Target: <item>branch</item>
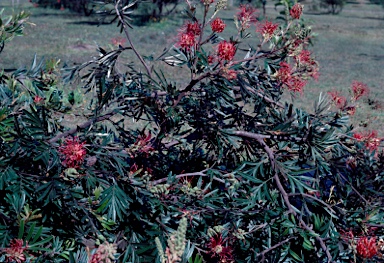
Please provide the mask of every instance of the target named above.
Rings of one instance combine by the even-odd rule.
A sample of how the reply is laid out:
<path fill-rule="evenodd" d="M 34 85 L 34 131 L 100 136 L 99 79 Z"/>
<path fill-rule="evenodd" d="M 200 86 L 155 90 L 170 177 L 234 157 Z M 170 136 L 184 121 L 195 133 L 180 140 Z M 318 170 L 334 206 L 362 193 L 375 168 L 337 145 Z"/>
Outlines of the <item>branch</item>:
<path fill-rule="evenodd" d="M 60 139 L 69 135 L 71 135 L 75 133 L 80 129 L 83 129 L 88 127 L 97 122 L 99 122 L 108 119 L 117 113 L 117 112 L 113 112 L 115 111 L 109 113 L 95 118 L 87 121 L 79 125 L 77 125 L 77 127 L 71 129 L 65 132 L 59 134 L 52 138 L 48 141 L 51 145 L 52 144 L 56 142 Z"/>
<path fill-rule="evenodd" d="M 198 176 L 207 177 L 208 175 L 204 173 L 209 170 L 207 169 L 206 169 L 199 172 L 187 173 L 177 175 L 174 177 L 178 179 L 180 178 L 194 176 Z M 156 180 L 151 182 L 154 185 L 156 185 L 167 181 L 170 178 L 166 177 L 168 178 L 164 178 Z M 214 180 L 223 183 L 225 183 L 225 181 L 214 176 L 213 179 Z"/>
<path fill-rule="evenodd" d="M 129 34 L 126 23 L 124 21 L 123 17 L 122 17 L 118 7 L 121 1 L 122 0 L 118 0 L 115 6 L 116 13 L 122 25 L 125 35 L 129 42 L 132 49 L 140 61 L 144 66 L 146 70 L 149 77 L 151 77 L 151 71 L 150 67 L 146 64 L 142 56 L 139 54 L 134 45 Z"/>
<path fill-rule="evenodd" d="M 288 209 L 288 212 L 293 214 L 293 215 L 297 217 L 297 213 L 293 210 L 292 206 L 289 200 L 289 196 L 285 190 L 280 180 L 277 170 L 276 163 L 272 149 L 270 148 L 258 134 L 254 134 L 254 138 L 262 145 L 268 156 L 269 157 L 272 168 L 275 172 L 274 177 L 273 177 L 279 190 L 283 197 L 285 203 Z M 300 216 L 299 218 L 300 224 L 316 238 L 323 250 L 325 252 L 328 259 L 328 262 L 332 262 L 332 256 L 329 251 L 323 239 L 306 224 Z"/>
<path fill-rule="evenodd" d="M 267 249 L 257 254 L 257 257 L 262 256 L 261 262 L 264 262 L 265 260 L 265 254 L 288 242 L 292 239 L 297 238 L 295 237 L 291 237 L 289 238 L 288 238 L 282 241 Z"/>
<path fill-rule="evenodd" d="M 301 193 L 291 193 L 287 195 L 290 196 L 294 196 L 301 195 L 301 196 L 309 198 L 314 200 L 320 203 L 329 209 L 331 212 L 336 213 L 331 206 L 322 200 L 315 197 L 309 194 Z"/>
<path fill-rule="evenodd" d="M 197 78 L 193 78 L 190 82 L 184 89 L 180 91 L 180 93 L 177 98 L 174 102 L 173 107 L 175 107 L 187 93 L 191 91 L 194 86 L 199 82 L 205 78 L 211 75 L 215 74 L 215 72 L 207 72 L 201 75 Z"/>
<path fill-rule="evenodd" d="M 276 102 L 272 99 L 268 97 L 260 92 L 258 92 L 254 90 L 250 87 L 245 87 L 247 90 L 253 94 L 258 95 L 256 96 L 260 97 L 267 102 L 275 105 L 281 108 L 285 108 L 283 107 L 285 106 L 278 102 Z M 233 86 L 232 89 L 238 91 L 240 91 L 240 87 L 238 86 Z"/>

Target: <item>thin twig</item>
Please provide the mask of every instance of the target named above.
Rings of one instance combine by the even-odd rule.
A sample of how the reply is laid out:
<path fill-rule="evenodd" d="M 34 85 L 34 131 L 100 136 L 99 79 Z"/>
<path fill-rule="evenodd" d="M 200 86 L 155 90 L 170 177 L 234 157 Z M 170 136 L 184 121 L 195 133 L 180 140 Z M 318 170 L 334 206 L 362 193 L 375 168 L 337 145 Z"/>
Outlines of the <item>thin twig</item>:
<path fill-rule="evenodd" d="M 119 19 L 122 24 L 123 29 L 127 39 L 129 42 L 132 49 L 138 58 L 145 68 L 149 77 L 151 77 L 151 71 L 150 67 L 146 64 L 143 58 L 139 53 L 135 47 L 132 41 L 128 30 L 127 25 L 122 17 L 118 7 L 120 4 L 121 0 L 118 0 L 115 5 L 115 7 L 116 13 Z"/>
<path fill-rule="evenodd" d="M 80 129 L 83 129 L 88 127 L 97 122 L 99 122 L 108 119 L 114 115 L 118 113 L 114 111 L 111 112 L 106 114 L 87 121 L 65 132 L 59 134 L 52 138 L 48 141 L 51 145 L 52 144 L 56 142 L 62 138 L 75 133 Z"/>
<path fill-rule="evenodd" d="M 309 194 L 301 193 L 291 193 L 287 195 L 291 196 L 295 196 L 300 195 L 314 200 L 320 203 L 329 209 L 331 212 L 336 213 L 331 206 L 322 200 L 313 196 Z"/>
<path fill-rule="evenodd" d="M 288 212 L 293 214 L 294 216 L 298 218 L 296 213 L 293 209 L 291 204 L 289 200 L 289 196 L 285 190 L 281 182 L 278 174 L 275 160 L 273 151 L 272 150 L 264 141 L 260 136 L 254 136 L 255 139 L 262 145 L 268 156 L 269 157 L 272 168 L 275 172 L 274 179 L 279 190 L 283 197 L 285 203 L 288 209 Z M 328 262 L 332 262 L 332 256 L 329 251 L 323 239 L 313 230 L 305 223 L 301 217 L 299 217 L 300 224 L 308 231 L 312 234 L 319 243 L 323 250 L 325 252 L 328 259 Z"/>
<path fill-rule="evenodd" d="M 180 178 L 194 176 L 198 176 L 205 177 L 210 176 L 205 173 L 209 169 L 206 169 L 199 172 L 186 173 L 177 175 L 174 177 L 178 179 Z M 156 185 L 167 181 L 170 178 L 166 177 L 168 178 L 163 178 L 150 182 L 154 185 Z M 225 183 L 225 181 L 214 176 L 213 179 L 214 180 L 223 183 Z"/>
<path fill-rule="evenodd" d="M 262 258 L 261 262 L 264 262 L 265 260 L 265 254 L 288 242 L 292 239 L 297 238 L 295 237 L 290 237 L 286 239 L 265 250 L 257 254 L 257 257 L 262 256 Z"/>

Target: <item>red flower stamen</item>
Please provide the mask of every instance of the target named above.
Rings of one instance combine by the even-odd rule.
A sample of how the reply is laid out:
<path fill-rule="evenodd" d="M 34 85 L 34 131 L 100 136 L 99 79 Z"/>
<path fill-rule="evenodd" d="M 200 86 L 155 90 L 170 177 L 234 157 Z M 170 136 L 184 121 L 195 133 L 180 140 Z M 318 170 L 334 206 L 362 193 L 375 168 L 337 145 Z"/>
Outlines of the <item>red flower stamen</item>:
<path fill-rule="evenodd" d="M 223 32 L 226 26 L 226 25 L 222 19 L 218 18 L 217 18 L 213 20 L 210 25 L 211 25 L 211 28 L 213 32 L 219 33 Z"/>
<path fill-rule="evenodd" d="M 80 142 L 78 137 L 73 137 L 75 138 L 67 138 L 61 146 L 60 145 L 59 151 L 62 155 L 64 159 L 62 162 L 63 165 L 69 168 L 77 168 L 84 162 L 86 154 L 86 150 L 84 147 L 85 142 Z"/>
<path fill-rule="evenodd" d="M 357 244 L 356 249 L 358 255 L 363 258 L 368 259 L 372 258 L 376 255 L 378 251 L 376 243 L 376 239 L 377 238 L 373 237 L 368 240 L 367 236 L 362 238 L 360 238 Z"/>
<path fill-rule="evenodd" d="M 224 40 L 219 43 L 217 49 L 217 54 L 220 59 L 229 61 L 232 60 L 236 52 L 236 49 L 233 43 L 229 42 L 228 42 Z"/>
<path fill-rule="evenodd" d="M 300 19 L 301 16 L 303 11 L 303 5 L 302 5 L 298 3 L 297 3 L 291 8 L 290 12 L 290 16 L 294 19 Z"/>

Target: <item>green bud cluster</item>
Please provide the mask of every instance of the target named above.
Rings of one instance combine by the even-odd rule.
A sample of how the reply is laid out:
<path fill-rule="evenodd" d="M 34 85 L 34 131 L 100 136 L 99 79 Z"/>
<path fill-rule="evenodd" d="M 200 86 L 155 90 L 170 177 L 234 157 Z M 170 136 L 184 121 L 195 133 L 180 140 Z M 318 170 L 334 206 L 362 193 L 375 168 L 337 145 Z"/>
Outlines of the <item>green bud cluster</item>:
<path fill-rule="evenodd" d="M 208 236 L 211 237 L 215 236 L 222 233 L 225 229 L 225 227 L 221 225 L 217 226 L 212 227 L 214 228 L 208 228 L 207 233 Z"/>
<path fill-rule="evenodd" d="M 160 259 L 160 261 L 161 263 L 165 263 L 166 262 L 166 258 L 164 252 L 160 239 L 157 237 L 156 236 L 155 241 L 156 247 L 158 251 Z"/>
<path fill-rule="evenodd" d="M 148 186 L 150 192 L 154 194 L 168 194 L 169 192 L 168 188 L 171 186 L 168 184 L 160 184 L 158 185 L 152 186 Z"/>
<path fill-rule="evenodd" d="M 195 196 L 199 195 L 203 192 L 202 191 L 199 187 L 196 186 L 192 188 L 187 185 L 183 185 L 180 190 L 183 192 L 188 195 Z"/>
<path fill-rule="evenodd" d="M 246 233 L 243 229 L 239 228 L 240 229 L 236 229 L 238 230 L 234 232 L 233 235 L 234 236 L 238 239 L 243 240 L 245 239 L 245 235 Z"/>

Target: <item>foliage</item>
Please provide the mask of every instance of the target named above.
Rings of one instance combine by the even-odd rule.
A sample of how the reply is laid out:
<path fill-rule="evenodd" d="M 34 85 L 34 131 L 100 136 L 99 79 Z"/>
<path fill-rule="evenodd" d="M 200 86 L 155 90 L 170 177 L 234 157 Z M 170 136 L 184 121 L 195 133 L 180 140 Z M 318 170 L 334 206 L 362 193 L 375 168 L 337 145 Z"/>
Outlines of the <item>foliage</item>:
<path fill-rule="evenodd" d="M 355 133 L 347 119 L 358 107 L 358 100 L 368 92 L 367 87 L 358 81 L 352 84 L 351 99 L 341 98 L 338 94 L 320 95 L 310 113 L 282 101 L 283 93 L 289 93 L 294 97 L 303 92 L 306 82 L 318 75 L 317 63 L 308 50 L 311 32 L 300 20 L 302 8 L 300 4 L 286 5 L 284 24 L 278 24 L 272 21 L 257 21 L 254 9 L 243 5 L 235 17 L 238 33 L 230 39 L 224 39 L 217 34 L 226 28 L 216 19 L 226 1 L 214 2 L 207 0 L 200 4 L 204 15 L 199 16 L 196 6 L 189 2 L 186 12 L 189 19 L 179 31 L 177 43 L 157 57 L 138 53 L 130 33 L 132 10 L 135 4 L 118 1 L 110 12 L 130 46 L 119 45 L 114 51 L 99 48 L 100 56 L 81 65 L 64 68 L 64 81 L 83 80 L 85 101 L 84 112 L 79 112 L 72 93 L 62 89 L 60 71 L 57 61 L 39 62 L 35 59 L 30 67 L 1 75 L 0 112 L 0 233 L 1 259 L 13 262 L 213 262 L 343 262 L 377 260 L 382 257 L 383 217 L 383 196 L 384 156 L 379 151 L 381 140 L 375 132 Z M 177 84 L 160 69 L 163 64 L 190 71 L 190 79 Z M 139 63 L 129 64 L 123 69 L 118 65 L 125 52 L 134 52 Z M 81 115 L 74 128 L 65 127 L 62 121 L 74 114 Z M 252 37 L 249 31 L 256 24 L 254 41 L 246 41 Z"/>
<path fill-rule="evenodd" d="M 113 6 L 113 1 L 105 1 L 83 0 L 29 0 L 36 7 L 47 7 L 61 9 L 68 9 L 84 15 L 90 15 L 95 12 L 97 13 L 101 12 L 100 4 L 103 6 L 108 5 L 109 7 Z M 179 0 L 153 0 L 151 1 L 135 1 L 134 7 L 138 9 L 135 13 L 140 17 L 138 23 L 148 22 L 150 19 L 155 20 L 168 15 L 172 13 L 176 8 L 179 3 Z M 124 0 L 123 3 L 127 5 L 131 2 L 127 0 Z"/>
<path fill-rule="evenodd" d="M 338 14 L 342 11 L 344 4 L 345 6 L 346 1 L 344 0 L 321 0 L 320 3 L 320 7 L 328 9 L 328 11 L 332 14 Z"/>

